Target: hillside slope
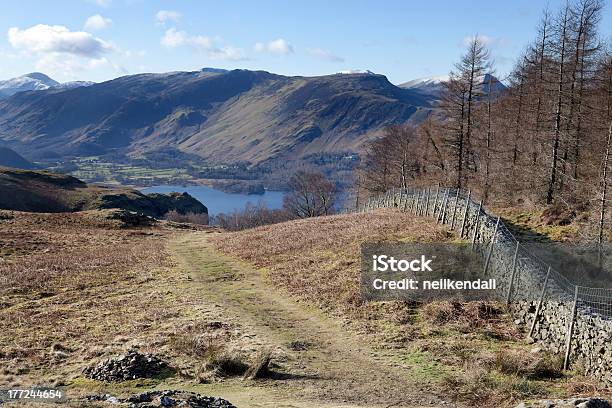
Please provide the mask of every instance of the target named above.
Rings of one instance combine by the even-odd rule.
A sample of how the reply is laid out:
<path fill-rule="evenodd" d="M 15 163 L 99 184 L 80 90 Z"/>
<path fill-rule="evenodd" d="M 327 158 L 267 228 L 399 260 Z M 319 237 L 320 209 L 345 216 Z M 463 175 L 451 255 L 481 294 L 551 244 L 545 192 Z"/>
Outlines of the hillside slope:
<path fill-rule="evenodd" d="M 421 119 L 430 106 L 430 100 L 417 92 L 396 87 L 383 76 L 371 74 L 332 75 L 317 77 L 288 77 L 261 71 L 236 70 L 224 72 L 206 71 L 132 75 L 85 87 L 19 93 L 0 102 L 0 139 L 32 158 L 50 158 L 74 155 L 96 155 L 113 152 L 137 155 L 167 147 L 177 147 L 183 152 L 196 154 L 212 162 L 226 163 L 240 161 L 258 163 L 274 158 L 299 158 L 310 154 L 355 151 L 387 125 Z"/>
<path fill-rule="evenodd" d="M 89 185 L 71 176 L 43 171 L 29 171 L 10 168 L 0 167 L 0 209 L 33 212 L 71 212 L 85 210 L 119 208 L 138 212 L 155 217 L 160 217 L 172 209 L 182 212 L 207 213 L 207 208 L 201 203 L 186 193 L 156 194 L 144 194 L 137 190 L 93 185 Z"/>
<path fill-rule="evenodd" d="M 5 147 L 0 146 L 0 166 L 17 168 L 22 169 L 35 169 L 36 165 L 33 164 L 13 150 Z"/>

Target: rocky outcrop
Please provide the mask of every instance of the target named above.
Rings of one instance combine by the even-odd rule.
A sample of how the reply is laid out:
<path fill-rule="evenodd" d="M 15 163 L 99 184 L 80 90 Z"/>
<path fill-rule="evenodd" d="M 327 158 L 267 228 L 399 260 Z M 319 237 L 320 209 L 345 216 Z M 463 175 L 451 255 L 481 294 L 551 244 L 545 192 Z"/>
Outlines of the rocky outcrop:
<path fill-rule="evenodd" d="M 208 208 L 186 192 L 164 194 L 158 193 L 144 194 L 136 191 L 122 192 L 117 193 L 112 191 L 101 195 L 89 205 L 98 209 L 119 208 L 158 218 L 162 217 L 170 211 L 174 210 L 181 214 L 193 213 L 197 214 L 208 213 Z"/>
<path fill-rule="evenodd" d="M 111 209 L 120 209 L 137 213 L 151 217 L 160 218 L 170 211 L 175 211 L 181 214 L 208 214 L 208 208 L 186 192 L 163 194 L 158 193 L 146 194 L 134 189 L 114 186 L 89 185 L 72 176 L 44 171 L 34 171 L 22 170 L 0 167 L 0 209 L 30 212 L 71 212 L 88 210 Z"/>
<path fill-rule="evenodd" d="M 123 227 L 146 227 L 154 225 L 158 221 L 154 218 L 137 212 L 120 209 L 116 209 L 114 210 L 110 210 L 106 218 L 112 220 L 117 220 L 121 221 Z"/>

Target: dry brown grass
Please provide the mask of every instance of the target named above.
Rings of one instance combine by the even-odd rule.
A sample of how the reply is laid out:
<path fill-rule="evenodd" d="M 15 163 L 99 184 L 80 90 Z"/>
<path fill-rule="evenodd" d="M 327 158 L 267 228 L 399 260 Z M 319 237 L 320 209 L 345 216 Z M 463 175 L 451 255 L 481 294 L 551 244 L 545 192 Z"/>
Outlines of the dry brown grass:
<path fill-rule="evenodd" d="M 117 223 L 105 219 L 103 213 L 94 212 L 77 214 L 40 214 L 14 213 L 12 219 L 0 221 L 1 250 L 0 273 L 3 283 L 0 289 L 2 308 L 0 312 L 0 344 L 4 345 L 0 354 L 3 371 L 0 383 L 27 382 L 27 378 L 36 379 L 40 374 L 63 373 L 58 367 L 65 367 L 80 360 L 82 355 L 97 354 L 96 347 L 103 349 L 112 343 L 111 337 L 126 335 L 141 330 L 148 320 L 161 319 L 166 313 L 150 300 L 149 318 L 131 322 L 124 313 L 135 312 L 136 301 L 129 303 L 131 285 L 153 279 L 161 268 L 169 266 L 161 238 L 164 233 L 160 230 L 130 230 L 121 228 Z M 125 309 L 119 314 L 119 305 L 124 305 Z"/>
<path fill-rule="evenodd" d="M 370 214 L 353 214 L 287 222 L 234 233 L 221 234 L 215 238 L 216 245 L 225 252 L 233 254 L 259 267 L 267 268 L 271 281 L 277 286 L 329 310 L 352 314 L 368 313 L 362 307 L 359 285 L 360 267 L 360 245 L 365 242 L 403 241 L 434 242 L 450 241 L 454 236 L 443 227 L 434 226 L 427 220 L 388 210 Z M 393 310 L 395 317 L 400 320 L 407 319 L 406 313 L 411 314 L 410 308 L 389 302 L 388 308 Z M 379 305 L 370 310 L 376 312 Z"/>
<path fill-rule="evenodd" d="M 223 337 L 229 328 L 210 320 L 198 305 L 196 290 L 177 271 L 166 250 L 167 238 L 179 232 L 162 223 L 158 226 L 141 228 L 123 228 L 121 222 L 108 220 L 105 212 L 94 212 L 51 214 L 15 213 L 0 220 L 0 346 L 0 385 L 58 384 L 78 381 L 82 368 L 104 358 L 116 355 L 133 346 L 158 354 L 167 359 L 180 371 L 195 376 L 199 344 L 197 338 Z"/>
<path fill-rule="evenodd" d="M 546 390 L 542 385 L 519 377 L 501 377 L 483 367 L 466 367 L 463 371 L 444 376 L 442 385 L 445 392 L 455 401 L 459 401 L 485 407 L 507 407 L 514 406 L 518 401 L 536 398 L 546 395 Z"/>

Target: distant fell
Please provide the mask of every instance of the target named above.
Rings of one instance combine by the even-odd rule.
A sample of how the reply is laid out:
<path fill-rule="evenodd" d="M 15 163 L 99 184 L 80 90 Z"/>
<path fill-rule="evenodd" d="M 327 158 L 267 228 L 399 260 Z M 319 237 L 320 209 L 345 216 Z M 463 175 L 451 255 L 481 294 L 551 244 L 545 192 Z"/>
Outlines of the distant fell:
<path fill-rule="evenodd" d="M 206 68 L 199 71 L 131 75 L 100 83 L 71 89 L 51 88 L 43 92 L 22 92 L 0 101 L 0 137 L 7 145 L 38 159 L 103 155 L 111 152 L 135 157 L 169 148 L 216 163 L 246 162 L 256 164 L 272 160 L 300 159 L 312 155 L 359 151 L 365 143 L 380 135 L 386 126 L 421 120 L 431 107 L 432 98 L 413 90 L 400 88 L 389 82 L 385 76 L 368 72 L 311 77 L 278 75 L 264 71 L 234 70 L 230 71 Z"/>

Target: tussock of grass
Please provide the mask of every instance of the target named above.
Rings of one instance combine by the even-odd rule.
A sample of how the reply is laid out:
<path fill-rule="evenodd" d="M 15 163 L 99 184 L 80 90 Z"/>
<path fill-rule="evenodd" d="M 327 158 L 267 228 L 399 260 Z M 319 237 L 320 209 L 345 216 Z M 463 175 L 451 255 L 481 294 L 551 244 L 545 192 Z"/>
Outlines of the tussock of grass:
<path fill-rule="evenodd" d="M 206 373 L 215 377 L 226 377 L 241 376 L 245 374 L 249 366 L 244 360 L 244 357 L 238 353 L 229 351 L 220 348 L 218 351 L 210 354 L 203 367 Z"/>
<path fill-rule="evenodd" d="M 559 355 L 555 356 L 550 354 L 537 355 L 521 353 L 516 351 L 501 351 L 496 354 L 496 358 L 493 362 L 493 368 L 502 373 L 512 375 L 523 377 L 529 379 L 551 379 L 563 377 L 562 366 L 562 357 Z"/>
<path fill-rule="evenodd" d="M 442 383 L 443 388 L 447 394 L 454 400 L 474 404 L 485 407 L 506 407 L 511 406 L 518 401 L 542 396 L 546 394 L 545 388 L 540 384 L 521 378 L 504 376 L 500 376 L 493 372 L 481 367 L 466 367 L 463 371 L 445 376 Z"/>
<path fill-rule="evenodd" d="M 197 358 L 206 358 L 211 355 L 217 353 L 220 346 L 230 341 L 231 337 L 229 330 L 229 326 L 220 322 L 195 322 L 178 328 L 171 336 L 169 340 L 169 345 L 174 352 Z"/>
<path fill-rule="evenodd" d="M 499 305 L 492 302 L 474 302 L 440 301 L 434 301 L 426 304 L 422 306 L 421 311 L 424 318 L 435 324 L 467 324 L 474 327 L 478 327 L 493 322 L 499 321 L 503 311 Z"/>

